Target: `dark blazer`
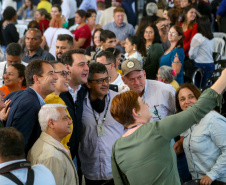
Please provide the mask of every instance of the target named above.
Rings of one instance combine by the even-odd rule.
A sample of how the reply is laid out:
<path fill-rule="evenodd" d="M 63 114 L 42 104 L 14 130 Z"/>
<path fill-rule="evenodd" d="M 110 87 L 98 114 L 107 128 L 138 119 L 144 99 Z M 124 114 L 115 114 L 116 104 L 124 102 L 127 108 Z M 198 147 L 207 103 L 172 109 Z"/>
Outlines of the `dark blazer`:
<path fill-rule="evenodd" d="M 60 99 L 61 97 L 67 106 L 67 108 L 73 121 L 73 132 L 72 134 L 69 142 L 68 145 L 70 148 L 71 154 L 73 159 L 75 156 L 75 154 L 78 158 L 78 150 L 79 142 L 81 138 L 82 126 L 82 122 L 81 122 L 83 110 L 83 101 L 85 97 L 87 91 L 87 87 L 84 85 L 83 84 L 81 88 L 78 92 L 77 97 L 77 101 L 74 103 L 73 99 L 71 95 L 68 91 L 60 94 Z"/>
<path fill-rule="evenodd" d="M 9 106 L 12 109 L 10 109 L 8 118 L 6 122 L 6 127 L 14 127 L 22 133 L 25 139 L 25 149 L 26 155 L 35 142 L 39 137 L 41 133 L 41 129 L 38 120 L 38 113 L 41 108 L 39 100 L 35 91 L 32 89 L 28 87 L 28 88 L 22 91 L 17 91 L 13 93 L 11 93 L 4 99 L 11 99 L 12 101 Z"/>

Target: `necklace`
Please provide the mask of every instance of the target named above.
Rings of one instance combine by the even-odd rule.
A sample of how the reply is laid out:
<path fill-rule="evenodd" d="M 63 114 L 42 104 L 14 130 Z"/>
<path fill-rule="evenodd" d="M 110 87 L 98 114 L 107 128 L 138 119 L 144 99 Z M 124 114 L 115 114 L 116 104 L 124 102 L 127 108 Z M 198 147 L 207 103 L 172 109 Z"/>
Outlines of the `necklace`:
<path fill-rule="evenodd" d="M 143 125 L 143 123 L 142 123 L 135 125 L 129 128 L 128 127 L 128 131 L 130 129 L 132 129 L 140 125 Z"/>

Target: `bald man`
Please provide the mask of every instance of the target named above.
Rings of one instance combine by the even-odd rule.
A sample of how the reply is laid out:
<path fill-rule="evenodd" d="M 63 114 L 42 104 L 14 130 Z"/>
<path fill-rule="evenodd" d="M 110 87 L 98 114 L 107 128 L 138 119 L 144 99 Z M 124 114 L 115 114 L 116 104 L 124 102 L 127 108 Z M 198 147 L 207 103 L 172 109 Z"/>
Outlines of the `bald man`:
<path fill-rule="evenodd" d="M 37 59 L 50 61 L 55 60 L 54 56 L 48 52 L 44 50 L 40 47 L 40 45 L 42 41 L 42 36 L 41 31 L 35 28 L 31 28 L 27 31 L 25 39 L 25 44 L 28 51 L 25 54 L 23 58 L 23 61 L 27 63 L 29 63 L 34 60 L 38 60 Z"/>

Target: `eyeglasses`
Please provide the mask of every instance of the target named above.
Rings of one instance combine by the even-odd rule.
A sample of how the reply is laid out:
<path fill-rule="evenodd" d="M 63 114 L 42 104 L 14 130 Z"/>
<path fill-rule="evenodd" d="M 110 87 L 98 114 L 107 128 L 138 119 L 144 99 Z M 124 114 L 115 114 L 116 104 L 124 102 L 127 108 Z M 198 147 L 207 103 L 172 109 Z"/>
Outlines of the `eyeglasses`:
<path fill-rule="evenodd" d="M 178 34 L 174 32 L 168 32 L 168 35 L 175 36 Z"/>
<path fill-rule="evenodd" d="M 105 80 L 106 83 L 109 83 L 111 79 L 111 77 L 105 77 L 107 78 L 102 78 L 94 80 L 89 80 L 91 81 L 95 81 L 99 84 L 103 84 Z"/>
<path fill-rule="evenodd" d="M 109 63 L 107 64 L 102 64 L 106 66 L 108 65 L 111 65 L 113 63 Z"/>
<path fill-rule="evenodd" d="M 54 73 L 60 73 L 60 75 L 62 75 L 65 79 L 69 74 L 70 76 L 70 72 L 69 71 L 61 70 L 63 71 L 59 71 L 57 72 L 55 71 Z"/>

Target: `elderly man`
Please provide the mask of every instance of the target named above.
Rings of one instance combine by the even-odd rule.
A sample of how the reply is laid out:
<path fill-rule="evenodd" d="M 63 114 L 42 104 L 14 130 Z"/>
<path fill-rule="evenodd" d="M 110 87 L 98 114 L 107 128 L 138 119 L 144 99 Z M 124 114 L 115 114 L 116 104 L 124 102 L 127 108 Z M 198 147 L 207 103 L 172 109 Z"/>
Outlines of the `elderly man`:
<path fill-rule="evenodd" d="M 86 93 L 83 103 L 82 126 L 83 124 L 82 137 L 79 149 L 79 155 L 81 162 L 81 168 L 86 180 L 86 185 L 100 185 L 104 184 L 109 185 L 114 185 L 112 172 L 111 167 L 111 157 L 112 147 L 115 141 L 124 134 L 124 128 L 117 122 L 111 117 L 110 110 L 111 102 L 114 97 L 117 93 L 113 91 L 109 90 L 109 84 L 110 78 L 108 72 L 106 68 L 103 64 L 97 62 L 90 64 L 90 68 L 87 85 L 90 91 Z"/>
<path fill-rule="evenodd" d="M 31 167 L 31 163 L 28 161 L 26 161 L 26 159 L 24 151 L 24 138 L 22 134 L 14 128 L 0 128 L 0 146 L 1 150 L 0 151 L 0 179 L 1 185 L 31 184 L 35 185 L 46 184 L 51 185 L 55 185 L 55 181 L 53 176 L 49 169 L 44 166 L 45 165 L 38 164 Z"/>
<path fill-rule="evenodd" d="M 30 28 L 27 32 L 25 38 L 25 44 L 28 51 L 25 54 L 23 58 L 23 61 L 27 63 L 29 63 L 34 60 L 38 60 L 37 59 L 50 61 L 55 60 L 54 56 L 48 52 L 44 50 L 40 47 L 40 45 L 42 42 L 42 35 L 41 31 L 35 28 Z"/>
<path fill-rule="evenodd" d="M 122 80 L 121 74 L 117 72 L 116 67 L 116 58 L 113 53 L 112 53 L 108 51 L 104 51 L 97 55 L 96 62 L 97 62 L 101 63 L 105 65 L 108 71 L 108 73 L 111 78 L 110 85 L 110 89 L 111 89 L 115 91 L 120 93 L 129 90 L 129 87 L 127 85 L 126 86 Z M 114 86 L 111 86 L 112 85 Z"/>
<path fill-rule="evenodd" d="M 109 23 L 104 26 L 103 29 L 106 30 L 110 30 L 115 33 L 117 39 L 116 46 L 123 54 L 125 52 L 124 47 L 125 43 L 125 39 L 129 37 L 129 36 L 133 36 L 135 33 L 135 31 L 132 25 L 127 23 L 123 22 L 124 14 L 124 9 L 120 7 L 118 7 L 114 9 L 114 13 L 113 18 L 114 16 L 114 22 Z"/>
<path fill-rule="evenodd" d="M 71 35 L 65 34 L 59 34 L 57 38 L 56 44 L 55 55 L 56 53 L 56 58 L 59 62 L 61 60 L 62 54 L 71 49 L 73 49 L 73 37 Z"/>
<path fill-rule="evenodd" d="M 72 160 L 69 155 L 68 150 L 60 143 L 64 137 L 71 133 L 70 124 L 71 126 L 72 122 L 68 115 L 66 111 L 66 106 L 61 104 L 46 104 L 40 109 L 38 116 L 42 132 L 39 138 L 35 143 L 29 152 L 28 157 L 32 164 L 32 165 L 37 164 L 42 164 L 46 166 L 53 174 L 57 185 L 78 185 L 78 179 L 76 169 Z"/>
<path fill-rule="evenodd" d="M 25 152 L 27 153 L 34 143 L 39 137 L 41 132 L 38 120 L 38 113 L 41 107 L 45 104 L 44 100 L 46 96 L 54 91 L 57 78 L 53 68 L 48 61 L 40 60 L 36 60 L 29 63 L 25 71 L 25 76 L 28 88 L 22 91 L 17 91 L 9 94 L 5 99 L 11 99 L 12 101 L 9 106 L 10 110 L 8 118 L 6 123 L 6 127 L 14 127 L 20 131 L 24 135 L 25 139 Z"/>
<path fill-rule="evenodd" d="M 17 43 L 11 43 L 7 46 L 5 54 L 6 56 L 6 61 L 0 62 L 0 86 L 3 86 L 3 76 L 5 72 L 9 65 L 17 63 L 22 64 L 26 66 L 27 66 L 27 63 L 26 63 L 22 61 L 21 62 L 22 56 L 22 50 L 21 46 Z"/>
<path fill-rule="evenodd" d="M 152 116 L 151 121 L 158 120 L 159 120 L 169 115 L 171 115 L 175 113 L 175 94 L 176 92 L 173 86 L 168 84 L 153 80 L 146 80 L 146 73 L 141 67 L 138 60 L 136 59 L 130 59 L 123 62 L 121 67 L 123 75 L 122 79 L 123 79 L 124 83 L 132 90 L 138 93 L 141 98 L 149 105 L 149 110 L 152 114 Z"/>

